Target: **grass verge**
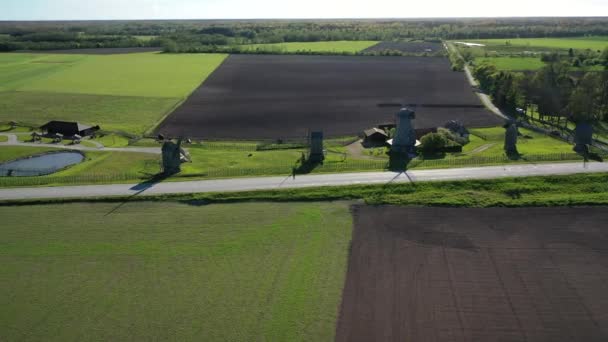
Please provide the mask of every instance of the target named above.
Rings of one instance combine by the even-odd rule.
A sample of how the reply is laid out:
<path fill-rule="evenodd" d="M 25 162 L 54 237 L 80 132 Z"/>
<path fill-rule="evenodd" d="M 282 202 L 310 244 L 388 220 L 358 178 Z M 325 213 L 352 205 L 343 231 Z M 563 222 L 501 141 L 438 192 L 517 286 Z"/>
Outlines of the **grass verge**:
<path fill-rule="evenodd" d="M 58 199 L 11 201 L 0 202 L 3 205 L 21 205 L 53 203 L 103 202 L 118 203 L 133 201 L 177 201 L 199 205 L 218 203 L 228 203 L 258 201 L 287 202 L 296 201 L 316 201 L 361 200 L 374 205 L 387 204 L 421 206 L 472 207 L 504 207 L 595 205 L 608 205 L 608 173 L 597 173 L 560 176 L 546 176 L 519 178 L 504 178 L 492 180 L 479 180 L 406 183 L 379 185 L 359 185 L 335 187 L 325 187 L 238 192 L 147 196 L 79 199 Z"/>

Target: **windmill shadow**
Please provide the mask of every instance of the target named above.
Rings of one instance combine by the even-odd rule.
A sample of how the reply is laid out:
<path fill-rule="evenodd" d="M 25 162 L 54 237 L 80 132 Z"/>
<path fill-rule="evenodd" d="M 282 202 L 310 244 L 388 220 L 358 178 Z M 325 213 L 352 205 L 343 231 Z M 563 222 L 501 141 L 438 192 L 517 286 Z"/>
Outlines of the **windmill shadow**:
<path fill-rule="evenodd" d="M 137 192 L 135 193 L 129 196 L 129 197 L 122 201 L 115 207 L 103 216 L 107 216 L 112 214 L 118 210 L 130 201 L 155 185 L 170 177 L 172 174 L 159 173 L 154 175 L 150 178 L 143 181 L 134 186 L 129 189 Z"/>

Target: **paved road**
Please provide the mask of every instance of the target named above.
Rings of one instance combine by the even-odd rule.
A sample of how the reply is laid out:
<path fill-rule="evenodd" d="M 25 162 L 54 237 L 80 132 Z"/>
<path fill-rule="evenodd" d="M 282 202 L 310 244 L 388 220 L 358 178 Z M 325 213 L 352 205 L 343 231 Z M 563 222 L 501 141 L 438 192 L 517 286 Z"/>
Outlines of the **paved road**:
<path fill-rule="evenodd" d="M 0 142 L 0 144 L 11 145 L 19 144 L 19 142 L 17 136 L 13 134 L 0 134 L 0 135 L 5 136 L 6 136 L 8 140 L 5 142 Z"/>
<path fill-rule="evenodd" d="M 493 113 L 505 119 L 508 119 L 508 116 L 503 113 L 499 108 L 494 105 L 490 97 L 486 94 L 480 91 L 476 91 L 477 95 L 484 106 Z M 473 76 L 468 65 L 466 63 L 464 66 L 464 72 L 469 83 L 473 88 L 478 89 L 479 85 Z M 462 55 L 461 55 L 459 50 L 455 47 L 446 45 L 444 42 L 445 49 L 449 51 L 452 50 L 459 55 L 459 57 L 463 59 Z"/>
<path fill-rule="evenodd" d="M 175 194 L 278 189 L 283 188 L 297 188 L 362 184 L 381 184 L 411 182 L 475 179 L 488 179 L 506 177 L 519 177 L 541 175 L 561 175 L 583 173 L 608 172 L 608 163 L 559 163 L 555 164 L 533 164 L 468 168 L 424 170 L 415 170 L 404 173 L 382 172 L 330 174 L 298 176 L 294 179 L 290 177 L 267 177 L 179 182 L 164 182 L 151 185 L 139 184 L 72 186 L 37 188 L 26 188 L 0 189 L 0 200 L 38 199 L 59 198 L 80 198 L 93 197 L 143 195 Z"/>
<path fill-rule="evenodd" d="M 99 146 L 97 147 L 89 147 L 82 145 L 66 145 L 58 144 L 36 143 L 20 142 L 16 134 L 0 134 L 8 137 L 8 142 L 0 142 L 0 146 L 15 146 L 38 147 L 44 147 L 66 149 L 84 151 L 110 151 L 123 152 L 138 153 L 161 154 L 161 147 L 128 147 L 114 148 L 104 147 L 100 144 L 92 141 L 91 142 Z"/>
<path fill-rule="evenodd" d="M 493 113 L 505 119 L 508 119 L 508 116 L 502 112 L 499 108 L 494 105 L 491 99 L 488 95 L 484 93 L 477 89 L 476 94 L 484 106 Z M 464 65 L 464 71 L 471 86 L 477 88 L 478 85 L 472 74 L 468 65 Z"/>

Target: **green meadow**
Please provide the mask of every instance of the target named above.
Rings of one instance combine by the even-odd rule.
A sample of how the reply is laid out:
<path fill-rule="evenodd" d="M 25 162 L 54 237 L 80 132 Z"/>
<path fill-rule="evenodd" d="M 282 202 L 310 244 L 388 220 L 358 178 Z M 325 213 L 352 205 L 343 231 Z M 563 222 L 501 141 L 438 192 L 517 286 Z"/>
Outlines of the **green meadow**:
<path fill-rule="evenodd" d="M 195 89 L 222 63 L 226 56 L 221 54 L 181 54 L 177 55 L 153 53 L 114 55 L 63 55 L 41 54 L 12 54 L 0 54 L 0 121 L 19 121 L 38 125 L 52 119 L 75 120 L 90 124 L 100 124 L 104 129 L 126 131 L 130 133 L 140 134 L 151 128 Z"/>
<path fill-rule="evenodd" d="M 537 70 L 541 68 L 547 64 L 541 61 L 539 57 L 489 57 L 485 58 L 475 58 L 475 64 L 479 64 L 486 63 L 493 64 L 499 70 L 510 70 L 514 71 L 519 70 Z"/>
<path fill-rule="evenodd" d="M 351 237 L 352 221 L 347 203 L 255 203 L 207 206 L 174 202 L 154 203 L 68 204 L 10 207 L 0 207 L 0 280 L 0 321 L 2 340 L 89 341 L 138 341 L 145 340 L 208 341 L 333 341 Z"/>
<path fill-rule="evenodd" d="M 592 50 L 602 50 L 608 46 L 608 37 L 600 36 L 594 37 L 557 38 L 520 38 L 498 39 L 490 39 L 468 40 L 468 42 L 478 43 L 486 45 L 490 47 L 505 45 L 525 47 L 540 47 L 554 49 L 563 49 L 567 50 L 571 48 L 577 50 L 591 49 Z"/>

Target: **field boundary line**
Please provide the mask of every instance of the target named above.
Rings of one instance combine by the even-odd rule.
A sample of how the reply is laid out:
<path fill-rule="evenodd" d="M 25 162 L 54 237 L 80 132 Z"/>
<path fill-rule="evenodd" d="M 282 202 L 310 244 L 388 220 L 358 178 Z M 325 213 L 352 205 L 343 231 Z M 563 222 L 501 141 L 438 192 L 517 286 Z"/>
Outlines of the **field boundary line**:
<path fill-rule="evenodd" d="M 217 70 L 221 68 L 231 55 L 223 53 L 217 53 L 220 54 L 224 54 L 225 58 L 221 61 L 213 71 L 207 75 L 207 77 L 203 80 L 191 91 L 185 96 L 180 99 L 177 104 L 173 107 L 166 113 L 157 121 L 152 125 L 152 127 L 144 132 L 143 136 L 152 135 L 156 132 L 158 132 L 158 130 L 167 119 L 182 105 L 197 91 L 215 74 Z"/>

